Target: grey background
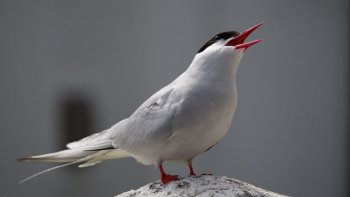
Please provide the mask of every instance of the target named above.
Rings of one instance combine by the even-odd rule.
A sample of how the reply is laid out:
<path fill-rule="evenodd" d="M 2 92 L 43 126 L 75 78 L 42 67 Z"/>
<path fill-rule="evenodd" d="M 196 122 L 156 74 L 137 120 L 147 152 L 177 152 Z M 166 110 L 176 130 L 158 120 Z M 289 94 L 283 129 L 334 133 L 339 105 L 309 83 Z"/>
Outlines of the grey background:
<path fill-rule="evenodd" d="M 239 106 L 229 133 L 223 141 L 210 151 L 195 160 L 194 165 L 197 171 L 238 178 L 266 189 L 293 196 L 348 196 L 349 171 L 348 132 L 348 84 L 349 2 L 345 0 L 297 1 L 138 1 L 2 1 L 0 3 L 0 148 L 1 152 L 0 175 L 0 196 L 111 196 L 143 185 L 159 178 L 156 168 L 139 164 L 132 159 L 109 161 L 92 168 L 80 169 L 72 167 L 55 171 L 21 185 L 16 184 L 20 179 L 53 165 L 43 164 L 23 164 L 14 162 L 18 157 L 55 151 L 63 148 L 69 132 L 75 129 L 85 135 L 107 128 L 133 112 L 143 101 L 186 69 L 199 47 L 216 33 L 229 30 L 242 30 L 264 20 L 265 24 L 248 39 L 263 38 L 264 42 L 249 49 L 242 60 L 238 75 L 239 95 Z M 185 166 L 170 164 L 165 166 L 168 172 L 184 175 L 188 172 Z"/>

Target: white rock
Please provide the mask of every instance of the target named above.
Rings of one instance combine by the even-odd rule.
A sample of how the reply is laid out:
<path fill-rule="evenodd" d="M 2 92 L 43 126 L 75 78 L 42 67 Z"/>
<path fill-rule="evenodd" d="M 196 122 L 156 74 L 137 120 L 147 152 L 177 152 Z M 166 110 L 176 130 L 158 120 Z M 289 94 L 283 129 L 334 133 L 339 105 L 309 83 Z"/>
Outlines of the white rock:
<path fill-rule="evenodd" d="M 287 197 L 282 195 L 259 188 L 247 183 L 231 178 L 214 176 L 212 175 L 201 175 L 199 176 L 180 178 L 180 180 L 172 182 L 166 185 L 163 184 L 158 181 L 148 184 L 136 190 L 131 190 L 127 192 L 121 194 L 116 197 L 152 197 L 171 196 L 173 197 L 178 196 L 183 197 L 202 196 L 202 197 L 206 196 L 215 197 L 219 196 L 238 197 Z"/>

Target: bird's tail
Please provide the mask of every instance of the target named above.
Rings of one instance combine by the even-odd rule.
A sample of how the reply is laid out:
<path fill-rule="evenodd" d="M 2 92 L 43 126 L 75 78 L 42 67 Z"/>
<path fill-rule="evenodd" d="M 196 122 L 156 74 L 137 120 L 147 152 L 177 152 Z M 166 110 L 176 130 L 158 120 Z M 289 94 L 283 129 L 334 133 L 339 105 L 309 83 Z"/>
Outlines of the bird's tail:
<path fill-rule="evenodd" d="M 17 161 L 22 162 L 48 162 L 63 163 L 72 162 L 80 159 L 95 153 L 97 151 L 88 151 L 80 150 L 68 149 L 62 151 L 51 153 L 33 156 L 21 158 L 17 159 Z"/>
<path fill-rule="evenodd" d="M 79 164 L 79 167 L 87 167 L 95 165 L 103 161 L 103 160 L 114 159 L 122 158 L 131 156 L 127 152 L 119 149 L 112 149 L 104 150 L 90 151 L 80 150 L 69 149 L 61 151 L 47 154 L 28 157 L 17 159 L 17 161 L 22 162 L 48 162 L 65 163 L 60 165 L 44 170 L 22 180 L 18 183 L 22 183 L 47 172 L 64 167 L 72 165 Z"/>

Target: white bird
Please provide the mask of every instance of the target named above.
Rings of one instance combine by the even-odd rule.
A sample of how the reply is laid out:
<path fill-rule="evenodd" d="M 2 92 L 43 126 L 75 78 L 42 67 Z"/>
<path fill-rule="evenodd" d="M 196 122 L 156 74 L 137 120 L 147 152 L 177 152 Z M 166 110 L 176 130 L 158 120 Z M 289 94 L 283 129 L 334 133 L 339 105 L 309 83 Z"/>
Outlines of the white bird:
<path fill-rule="evenodd" d="M 166 174 L 161 164 L 166 161 L 174 161 L 187 162 L 191 175 L 195 175 L 192 165 L 192 160 L 200 154 L 207 151 L 221 140 L 227 133 L 231 124 L 237 104 L 236 72 L 242 57 L 247 48 L 261 41 L 256 40 L 244 43 L 249 34 L 263 24 L 260 23 L 240 33 L 233 31 L 220 33 L 212 38 L 200 48 L 187 70 L 170 83 L 151 96 L 129 117 L 119 122 L 110 128 L 99 133 L 94 134 L 77 141 L 67 144 L 68 149 L 58 152 L 17 159 L 21 161 L 54 162 L 63 162 L 64 164 L 38 173 L 21 181 L 23 182 L 43 173 L 58 168 L 79 163 L 79 167 L 93 166 L 105 160 L 132 157 L 143 164 L 157 166 L 160 171 L 162 183 L 166 184 L 179 178 L 178 176 Z"/>

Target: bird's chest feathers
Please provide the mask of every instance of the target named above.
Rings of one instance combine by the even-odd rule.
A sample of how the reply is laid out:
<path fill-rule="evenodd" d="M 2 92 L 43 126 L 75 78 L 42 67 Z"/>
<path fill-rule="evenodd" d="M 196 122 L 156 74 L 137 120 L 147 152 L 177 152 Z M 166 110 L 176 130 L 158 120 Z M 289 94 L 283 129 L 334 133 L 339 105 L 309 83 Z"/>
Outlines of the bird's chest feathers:
<path fill-rule="evenodd" d="M 202 133 L 206 130 L 219 130 L 223 132 L 226 132 L 232 120 L 233 114 L 235 110 L 237 99 L 235 83 L 231 80 L 224 80 L 211 81 L 205 80 L 199 80 L 194 82 L 183 89 L 183 98 L 181 106 L 176 113 L 175 119 L 174 121 L 179 128 L 174 129 L 188 130 L 184 132 L 198 132 Z"/>

